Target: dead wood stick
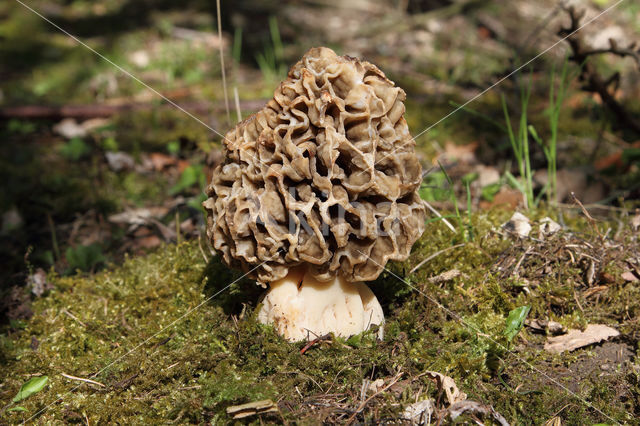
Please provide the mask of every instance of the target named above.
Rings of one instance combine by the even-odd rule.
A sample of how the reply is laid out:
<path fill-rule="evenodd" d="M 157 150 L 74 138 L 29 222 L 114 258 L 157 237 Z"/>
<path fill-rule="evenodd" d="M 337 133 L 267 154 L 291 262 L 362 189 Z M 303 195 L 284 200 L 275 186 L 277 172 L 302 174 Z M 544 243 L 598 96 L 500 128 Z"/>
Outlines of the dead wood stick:
<path fill-rule="evenodd" d="M 62 376 L 68 379 L 72 380 L 79 381 L 95 385 L 102 387 L 105 387 L 105 385 L 99 382 L 89 379 L 79 377 L 70 375 L 65 373 L 61 373 Z"/>
<path fill-rule="evenodd" d="M 400 378 L 404 375 L 404 372 L 400 372 L 395 376 L 393 378 L 385 387 L 376 392 L 360 404 L 352 415 L 347 419 L 346 424 L 352 424 L 356 417 L 358 413 L 359 413 L 365 408 L 369 401 L 386 391 L 396 383 L 397 383 Z"/>
<path fill-rule="evenodd" d="M 623 58 L 627 56 L 633 58 L 639 68 L 640 66 L 640 50 L 634 42 L 625 47 L 619 47 L 615 40 L 609 39 L 609 48 L 592 49 L 586 47 L 581 37 L 575 33 L 580 27 L 580 22 L 585 14 L 585 10 L 578 11 L 574 6 L 567 6 L 565 10 L 571 21 L 569 27 L 562 27 L 557 34 L 562 37 L 568 37 L 566 40 L 573 54 L 568 58 L 581 67 L 579 79 L 582 83 L 582 89 L 589 92 L 598 94 L 603 102 L 618 118 L 624 124 L 636 132 L 640 133 L 640 122 L 620 103 L 616 99 L 614 95 L 620 78 L 620 74 L 616 73 L 605 79 L 598 71 L 595 65 L 588 59 L 601 54 L 612 54 Z"/>
<path fill-rule="evenodd" d="M 456 249 L 466 245 L 466 243 L 459 243 L 461 244 L 454 245 L 438 251 L 429 256 L 425 259 L 423 260 L 417 265 L 409 271 L 409 274 L 412 274 L 426 263 L 436 257 L 450 250 Z"/>
<path fill-rule="evenodd" d="M 0 120 L 16 118 L 17 119 L 48 119 L 57 120 L 67 118 L 83 119 L 110 117 L 117 114 L 133 111 L 148 110 L 159 107 L 158 105 L 150 102 L 131 102 L 119 104 L 93 104 L 52 106 L 42 105 L 27 105 L 7 107 L 0 108 Z M 196 113 L 205 113 L 211 111 L 224 110 L 224 103 L 220 102 L 185 102 L 180 104 L 184 108 L 189 111 Z M 262 107 L 266 102 L 263 100 L 251 100 L 247 101 L 240 101 L 240 105 L 243 110 L 256 110 Z M 159 106 L 166 107 L 171 107 L 170 104 L 164 103 Z"/>

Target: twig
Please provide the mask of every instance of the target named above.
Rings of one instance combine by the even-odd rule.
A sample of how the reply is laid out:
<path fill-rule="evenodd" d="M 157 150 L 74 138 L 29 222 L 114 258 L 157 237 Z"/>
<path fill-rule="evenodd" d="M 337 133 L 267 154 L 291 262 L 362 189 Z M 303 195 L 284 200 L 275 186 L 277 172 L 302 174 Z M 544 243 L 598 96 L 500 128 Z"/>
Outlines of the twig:
<path fill-rule="evenodd" d="M 130 386 L 134 379 L 138 377 L 140 373 L 138 372 L 136 373 L 135 373 L 131 376 L 125 379 L 115 383 L 111 385 L 111 388 L 117 388 L 124 389 Z"/>
<path fill-rule="evenodd" d="M 320 341 L 326 340 L 330 339 L 331 335 L 330 333 L 322 336 L 317 337 L 311 341 L 300 350 L 300 354 L 302 355 L 303 354 L 315 344 Z"/>
<path fill-rule="evenodd" d="M 61 373 L 62 376 L 69 379 L 83 382 L 95 385 L 102 387 L 106 387 L 107 386 L 99 382 L 89 379 L 73 376 L 65 373 Z"/>
<path fill-rule="evenodd" d="M 454 245 L 438 251 L 429 256 L 416 265 L 416 266 L 409 271 L 409 274 L 412 274 L 426 263 L 436 257 L 446 252 L 466 245 L 466 243 L 459 243 L 461 244 Z"/>
<path fill-rule="evenodd" d="M 531 251 L 532 247 L 530 246 L 529 245 L 516 264 L 512 272 L 512 275 L 514 275 L 517 277 L 519 277 L 518 270 L 520 267 L 525 258 Z"/>
<path fill-rule="evenodd" d="M 571 196 L 573 201 L 580 207 L 584 215 L 585 215 L 593 229 L 594 229 L 602 241 L 603 238 L 601 233 L 596 224 L 595 220 L 589 213 L 577 197 L 576 197 L 574 192 L 571 192 Z"/>
<path fill-rule="evenodd" d="M 383 388 L 376 392 L 360 404 L 353 414 L 349 417 L 345 423 L 348 425 L 353 423 L 357 415 L 364 409 L 368 402 L 379 395 L 387 390 L 396 383 L 397 383 L 400 378 L 404 375 L 404 372 L 400 372 Z"/>
<path fill-rule="evenodd" d="M 68 309 L 63 309 L 62 312 L 63 313 L 71 318 L 78 323 L 84 327 L 86 327 L 86 325 L 74 315 L 67 310 Z"/>
<path fill-rule="evenodd" d="M 427 202 L 424 200 L 422 200 L 425 206 L 433 213 L 445 223 L 445 224 L 451 231 L 455 233 L 456 231 L 455 229 L 447 219 L 443 217 L 440 213 Z"/>
<path fill-rule="evenodd" d="M 80 120 L 84 120 L 92 118 L 107 118 L 122 113 L 155 109 L 159 105 L 149 102 L 138 102 L 130 101 L 116 104 L 99 104 L 65 105 L 60 106 L 50 105 L 25 105 L 0 108 L 0 120 L 13 118 L 24 119 L 49 119 L 56 120 L 66 118 L 72 118 Z M 183 107 L 196 112 L 207 112 L 224 108 L 224 104 L 219 102 L 183 102 L 179 104 Z M 243 110 L 256 110 L 261 108 L 267 101 L 259 99 L 253 100 L 240 101 Z M 173 106 L 167 103 L 161 106 Z"/>
<path fill-rule="evenodd" d="M 572 51 L 571 60 L 581 67 L 579 79 L 583 82 L 583 90 L 598 94 L 605 105 L 625 124 L 636 132 L 640 133 L 640 123 L 614 97 L 620 77 L 619 73 L 615 73 L 607 78 L 603 78 L 589 59 L 591 56 L 608 53 L 621 57 L 632 57 L 640 69 L 640 49 L 636 47 L 636 43 L 632 43 L 621 49 L 613 39 L 609 39 L 610 46 L 606 49 L 586 49 L 583 44 L 582 39 L 575 34 L 580 27 L 580 21 L 584 16 L 585 10 L 577 11 L 574 6 L 564 8 L 570 19 L 570 27 L 559 29 L 558 36 L 565 37 L 570 35 L 566 40 Z M 613 86 L 613 92 L 609 90 L 610 86 Z"/>

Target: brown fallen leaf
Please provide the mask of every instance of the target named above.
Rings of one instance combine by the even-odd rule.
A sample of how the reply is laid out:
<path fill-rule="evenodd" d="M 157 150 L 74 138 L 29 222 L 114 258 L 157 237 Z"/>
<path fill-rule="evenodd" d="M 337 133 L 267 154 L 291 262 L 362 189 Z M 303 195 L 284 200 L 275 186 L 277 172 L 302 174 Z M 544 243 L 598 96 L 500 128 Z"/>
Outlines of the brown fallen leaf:
<path fill-rule="evenodd" d="M 382 389 L 384 385 L 384 380 L 379 378 L 372 382 L 368 383 L 367 390 L 372 393 L 375 393 Z"/>
<path fill-rule="evenodd" d="M 532 228 L 527 217 L 519 212 L 515 212 L 510 219 L 510 220 L 502 225 L 503 229 L 511 234 L 516 236 L 520 238 L 526 238 L 529 234 Z"/>
<path fill-rule="evenodd" d="M 31 292 L 37 297 L 41 297 L 45 292 L 54 288 L 54 287 L 49 281 L 48 283 L 46 272 L 42 268 L 38 268 L 35 272 L 27 277 L 27 286 L 31 288 Z"/>
<path fill-rule="evenodd" d="M 434 371 L 427 371 L 421 374 L 425 375 L 430 378 L 436 380 L 439 389 L 444 391 L 448 400 L 449 404 L 454 404 L 458 402 L 466 400 L 467 395 L 459 390 L 456 385 L 454 380 L 450 377 Z"/>
<path fill-rule="evenodd" d="M 227 414 L 231 415 L 234 419 L 238 419 L 254 415 L 273 412 L 277 412 L 278 409 L 275 403 L 269 399 L 265 400 L 257 401 L 239 405 L 226 408 Z"/>
<path fill-rule="evenodd" d="M 491 406 L 470 400 L 464 400 L 456 403 L 449 407 L 448 413 L 452 420 L 454 420 L 463 414 L 467 412 L 475 414 L 479 414 L 485 416 L 491 416 L 496 422 L 502 426 L 509 426 L 508 421 L 498 412 Z"/>
<path fill-rule="evenodd" d="M 452 270 L 447 271 L 435 276 L 428 279 L 431 283 L 437 284 L 450 281 L 462 275 L 460 271 L 456 269 L 452 269 Z"/>
<path fill-rule="evenodd" d="M 500 182 L 500 174 L 499 170 L 495 167 L 491 166 L 486 166 L 481 164 L 475 167 L 475 171 L 478 175 L 478 185 L 481 187 L 485 187 L 492 184 Z"/>
<path fill-rule="evenodd" d="M 605 285 L 599 285 L 601 286 L 597 286 L 590 288 L 583 293 L 584 297 L 588 299 L 589 298 L 600 293 L 608 291 L 609 287 Z"/>
<path fill-rule="evenodd" d="M 628 166 L 623 159 L 623 151 L 622 149 L 602 158 L 594 162 L 594 166 L 598 171 L 602 171 L 611 168 L 615 168 L 620 171 L 627 170 Z M 640 148 L 640 140 L 631 144 L 630 148 Z"/>
<path fill-rule="evenodd" d="M 53 126 L 53 131 L 66 139 L 78 138 L 82 138 L 86 136 L 87 132 L 75 119 L 71 118 L 66 118 L 61 121 Z"/>
<path fill-rule="evenodd" d="M 408 421 L 412 425 L 430 424 L 431 417 L 433 416 L 436 409 L 433 398 L 420 401 L 407 405 L 401 415 L 403 419 Z"/>
<path fill-rule="evenodd" d="M 496 194 L 491 202 L 489 202 L 482 200 L 480 203 L 480 207 L 483 209 L 490 209 L 497 206 L 508 206 L 508 208 L 513 209 L 517 208 L 520 205 L 524 205 L 524 201 L 523 194 L 519 191 L 506 186 L 503 186 L 497 194 Z"/>
<path fill-rule="evenodd" d="M 158 236 L 154 235 L 148 235 L 143 237 L 137 238 L 134 241 L 132 245 L 136 248 L 149 249 L 157 247 L 162 244 L 162 240 Z"/>
<path fill-rule="evenodd" d="M 109 222 L 116 224 L 121 224 L 125 225 L 138 226 L 152 224 L 154 220 L 161 219 L 170 210 L 166 207 L 160 206 L 150 207 L 130 209 L 120 213 L 114 214 L 108 217 Z"/>
<path fill-rule="evenodd" d="M 161 153 L 155 152 L 148 155 L 151 162 L 152 166 L 155 171 L 161 171 L 167 167 L 176 165 L 178 163 L 178 159 L 176 157 Z"/>
<path fill-rule="evenodd" d="M 555 417 L 552 418 L 546 421 L 543 426 L 562 426 L 562 422 L 560 417 L 555 416 Z"/>
<path fill-rule="evenodd" d="M 567 334 L 548 338 L 544 346 L 544 350 L 554 353 L 560 353 L 566 351 L 570 351 L 614 337 L 620 335 L 619 331 L 611 327 L 600 324 L 591 324 L 583 331 L 574 329 L 570 329 Z"/>
<path fill-rule="evenodd" d="M 552 219 L 547 216 L 539 221 L 539 233 L 538 238 L 543 239 L 548 236 L 552 235 L 558 232 L 562 229 L 561 225 L 560 225 Z"/>
<path fill-rule="evenodd" d="M 632 271 L 626 271 L 621 274 L 622 279 L 629 282 L 639 282 L 640 280 Z"/>
<path fill-rule="evenodd" d="M 105 155 L 109 168 L 114 171 L 117 172 L 125 170 L 130 170 L 134 169 L 135 165 L 135 161 L 133 157 L 125 152 L 118 151 L 120 152 L 106 152 Z"/>
<path fill-rule="evenodd" d="M 548 332 L 550 334 L 555 335 L 562 334 L 566 333 L 566 328 L 561 324 L 555 321 L 550 320 L 538 319 L 534 319 L 530 320 L 525 320 L 525 325 L 529 327 L 535 331 L 544 333 Z"/>

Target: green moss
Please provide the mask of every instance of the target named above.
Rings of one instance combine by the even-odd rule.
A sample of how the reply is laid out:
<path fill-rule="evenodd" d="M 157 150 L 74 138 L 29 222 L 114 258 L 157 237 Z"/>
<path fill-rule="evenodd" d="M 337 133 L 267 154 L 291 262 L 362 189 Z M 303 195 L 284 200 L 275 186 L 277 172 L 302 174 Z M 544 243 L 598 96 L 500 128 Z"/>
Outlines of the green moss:
<path fill-rule="evenodd" d="M 417 243 L 408 262 L 391 264 L 372 286 L 383 306 L 387 319 L 385 340 L 377 343 L 371 334 L 351 339 L 322 340 L 300 355 L 303 344 L 286 344 L 270 327 L 257 324 L 254 306 L 261 290 L 246 278 L 224 288 L 240 277 L 215 258 L 206 263 L 196 242 L 167 246 L 145 257 L 127 259 L 123 264 L 94 275 L 67 277 L 49 276 L 56 289 L 33 305 L 35 314 L 22 330 L 2 335 L 2 404 L 6 404 L 32 374 L 47 374 L 51 381 L 46 389 L 22 402 L 27 412 L 2 413 L 12 422 L 24 420 L 58 398 L 62 399 L 40 415 L 43 422 L 76 421 L 86 415 L 91 422 L 150 423 L 165 421 L 226 423 L 228 406 L 269 398 L 280 403 L 280 414 L 263 415 L 264 421 L 343 422 L 360 403 L 362 380 L 387 379 L 402 371 L 404 375 L 398 386 L 372 400 L 356 418 L 371 423 L 398 416 L 404 405 L 415 401 L 415 396 L 441 398 L 433 382 L 418 375 L 428 369 L 450 375 L 469 398 L 494 405 L 511 423 L 542 423 L 557 413 L 567 424 L 608 420 L 559 387 L 559 382 L 619 421 L 631 421 L 627 414 L 637 410 L 637 378 L 625 363 L 605 377 L 566 374 L 567 368 L 583 372 L 585 360 L 598 359 L 589 348 L 564 355 L 550 355 L 539 349 L 545 338 L 523 329 L 508 348 L 503 332 L 509 310 L 525 304 L 532 306 L 530 317 L 548 317 L 550 303 L 561 303 L 551 311 L 551 317 L 573 327 L 589 322 L 619 323 L 622 331 L 631 337 L 637 331 L 630 300 L 640 296 L 635 286 L 620 284 L 610 290 L 606 306 L 582 299 L 583 312 L 576 308 L 572 290 L 583 271 L 576 268 L 557 269 L 556 275 L 576 282 L 541 281 L 532 293 L 523 292 L 523 277 L 531 277 L 538 263 L 523 263 L 522 279 L 504 279 L 494 265 L 504 257 L 523 253 L 509 251 L 518 245 L 490 230 L 509 217 L 510 212 L 494 211 L 473 215 L 476 241 L 436 257 L 413 274 L 407 272 L 422 259 L 462 239 L 437 222 Z M 462 274 L 451 281 L 435 284 L 427 278 L 455 268 Z M 88 378 L 104 384 L 105 388 L 63 378 L 62 373 Z M 395 273 L 424 294 L 420 294 L 395 277 Z"/>

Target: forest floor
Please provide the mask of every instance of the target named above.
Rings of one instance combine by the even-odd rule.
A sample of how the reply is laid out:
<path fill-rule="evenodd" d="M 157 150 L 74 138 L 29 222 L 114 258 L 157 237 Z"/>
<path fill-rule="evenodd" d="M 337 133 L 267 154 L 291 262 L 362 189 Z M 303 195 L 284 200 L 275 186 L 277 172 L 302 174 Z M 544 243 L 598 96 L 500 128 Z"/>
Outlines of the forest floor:
<path fill-rule="evenodd" d="M 286 2 L 276 8 L 249 1 L 223 7 L 223 36 L 218 38 L 214 12 L 206 2 L 193 1 L 178 10 L 166 2 L 134 3 L 42 0 L 28 4 L 163 95 L 164 100 L 15 1 L 0 4 L 0 194 L 1 231 L 0 422 L 146 423 L 163 421 L 228 423 L 236 416 L 230 406 L 267 401 L 238 409 L 248 422 L 378 422 L 402 419 L 408 423 L 455 421 L 522 424 L 635 423 L 640 413 L 640 240 L 640 132 L 635 121 L 640 115 L 640 77 L 634 56 L 617 54 L 640 36 L 640 8 L 631 1 L 620 4 L 579 33 L 580 44 L 605 51 L 588 57 L 581 67 L 564 58 L 577 53 L 564 41 L 506 80 L 500 79 L 557 42 L 559 28 L 570 26 L 569 13 L 548 2 L 514 2 L 498 7 L 492 2 L 406 2 L 406 8 L 362 0 L 345 5 Z M 254 318 L 260 288 L 224 266 L 207 245 L 201 204 L 212 169 L 223 159 L 219 136 L 236 121 L 235 90 L 242 118 L 261 108 L 288 69 L 309 47 L 321 44 L 374 63 L 407 92 L 406 114 L 426 175 L 420 195 L 446 219 L 434 216 L 406 262 L 393 262 L 371 287 L 381 302 L 387 319 L 383 342 L 367 334 L 346 340 L 324 335 L 311 345 L 287 343 Z M 509 124 L 517 137 L 528 137 L 531 191 L 509 139 Z M 604 80 L 617 72 L 620 80 L 605 85 L 614 102 L 585 86 L 585 78 L 597 76 Z M 599 1 L 572 2 L 591 20 L 615 2 Z M 231 110 L 228 117 L 221 83 L 220 46 L 224 48 Z M 531 231 L 523 234 L 507 223 L 517 210 L 530 220 Z M 557 171 L 548 168 L 550 141 L 556 141 Z M 564 87 L 555 125 L 552 98 Z M 556 203 L 550 195 L 549 176 L 556 175 Z M 238 30 L 243 22 L 253 22 L 252 29 Z"/>

